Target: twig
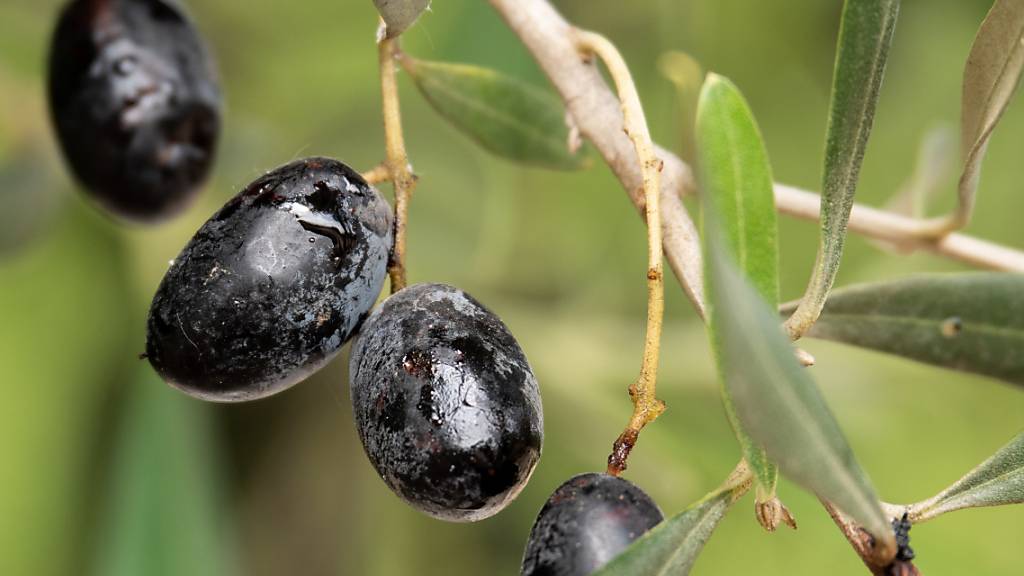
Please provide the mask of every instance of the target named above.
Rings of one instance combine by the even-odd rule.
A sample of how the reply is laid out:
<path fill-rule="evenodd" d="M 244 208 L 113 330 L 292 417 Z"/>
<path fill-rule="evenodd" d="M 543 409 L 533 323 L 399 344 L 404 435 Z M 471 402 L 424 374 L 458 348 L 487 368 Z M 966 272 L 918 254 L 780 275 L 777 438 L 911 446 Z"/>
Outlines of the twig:
<path fill-rule="evenodd" d="M 580 61 L 571 38 L 572 26 L 545 0 L 490 0 L 492 5 L 533 55 L 566 104 L 569 113 L 585 138 L 592 142 L 623 185 L 637 209 L 643 211 L 640 167 L 631 149 L 631 143 L 622 130 L 623 123 L 618 101 L 608 88 L 598 71 Z M 909 250 L 922 250 L 978 267 L 1005 271 L 1024 272 L 1024 252 L 957 233 L 935 239 L 921 239 L 922 221 L 855 204 L 849 224 L 850 231 L 872 238 L 891 241 Z M 677 196 L 695 193 L 696 185 L 690 167 L 671 152 L 656 147 L 657 154 L 663 160 L 661 206 L 665 256 L 684 290 L 698 312 L 703 317 L 703 269 L 699 239 L 693 221 Z M 781 213 L 805 219 L 817 220 L 820 212 L 820 195 L 777 183 L 775 187 L 777 209 Z"/>
<path fill-rule="evenodd" d="M 386 164 L 382 163 L 367 171 L 362 173 L 361 175 L 366 182 L 371 185 L 375 185 L 381 183 L 390 181 L 390 172 Z"/>
<path fill-rule="evenodd" d="M 888 241 L 906 250 L 924 250 L 977 267 L 1003 271 L 1024 272 L 1024 253 L 1017 250 L 958 233 L 953 233 L 937 239 L 920 239 L 921 220 L 862 205 L 854 205 L 849 224 L 849 230 L 871 238 Z M 803 219 L 818 220 L 820 212 L 820 198 L 817 194 L 782 184 L 775 184 L 776 205 L 781 213 Z"/>
<path fill-rule="evenodd" d="M 820 500 L 834 522 L 854 549 L 865 565 L 875 576 L 911 576 L 920 574 L 916 567 L 911 562 L 897 559 L 897 549 L 879 548 L 872 537 L 856 523 L 847 517 L 829 501 Z"/>
<path fill-rule="evenodd" d="M 636 442 L 641 430 L 656 419 L 665 409 L 664 403 L 656 398 L 656 384 L 664 308 L 662 231 L 660 209 L 660 180 L 661 162 L 655 155 L 644 112 L 629 69 L 618 50 L 606 38 L 592 32 L 574 30 L 575 42 L 581 53 L 595 55 L 604 62 L 617 89 L 620 98 L 624 129 L 632 143 L 640 166 L 648 234 L 648 267 L 647 271 L 648 309 L 644 350 L 640 376 L 628 389 L 634 408 L 627 427 L 614 443 L 612 452 L 608 459 L 608 472 L 616 476 L 626 469 L 628 456 Z"/>
<path fill-rule="evenodd" d="M 389 275 L 392 294 L 406 286 L 406 270 L 405 265 L 408 204 L 416 184 L 416 179 L 411 171 L 405 147 L 402 127 L 397 84 L 395 59 L 398 51 L 398 39 L 385 39 L 379 41 L 379 59 L 381 82 L 383 118 L 385 136 L 386 158 L 384 165 L 395 192 L 394 245 L 389 266 Z"/>
<path fill-rule="evenodd" d="M 592 142 L 623 185 L 634 205 L 645 215 L 645 204 L 640 193 L 643 183 L 642 160 L 631 154 L 629 138 L 623 133 L 624 119 L 618 103 L 596 68 L 581 61 L 573 37 L 574 28 L 545 0 L 489 0 L 535 58 L 565 102 L 568 113 L 583 136 Z M 663 243 L 666 256 L 678 280 L 699 314 L 704 317 L 702 258 L 699 240 L 694 223 L 680 201 L 680 195 L 694 192 L 696 188 L 689 166 L 672 153 L 656 148 L 663 163 L 661 190 L 661 223 L 664 229 Z M 936 240 L 920 240 L 920 221 L 861 206 L 854 206 L 849 225 L 851 231 L 915 248 L 926 249 L 946 257 L 993 269 L 1024 271 L 1024 253 L 958 234 L 952 234 Z M 783 213 L 805 218 L 819 219 L 821 198 L 815 194 L 779 184 L 775 186 L 777 208 Z M 869 567 L 890 561 L 896 551 L 869 549 L 852 524 L 843 520 L 833 507 L 830 513 Z M 916 572 L 911 563 L 903 567 Z"/>
<path fill-rule="evenodd" d="M 592 143 L 619 180 L 642 217 L 646 214 L 641 166 L 630 139 L 623 130 L 624 122 L 619 100 L 608 87 L 597 68 L 581 59 L 574 40 L 574 28 L 545 0 L 489 0 L 534 56 L 566 104 L 567 111 L 581 135 Z M 680 200 L 679 191 L 695 187 L 689 167 L 676 156 L 655 146 L 655 152 L 662 162 L 660 205 L 664 252 L 669 265 L 698 313 L 704 315 L 702 258 L 697 228 Z"/>

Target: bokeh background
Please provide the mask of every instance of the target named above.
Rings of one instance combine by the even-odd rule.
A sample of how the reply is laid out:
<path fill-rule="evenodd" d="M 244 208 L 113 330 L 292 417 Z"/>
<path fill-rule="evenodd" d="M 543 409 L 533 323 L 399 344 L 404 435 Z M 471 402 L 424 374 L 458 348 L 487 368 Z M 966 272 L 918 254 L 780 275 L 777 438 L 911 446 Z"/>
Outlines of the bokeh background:
<path fill-rule="evenodd" d="M 483 153 L 430 110 L 406 78 L 401 79 L 408 147 L 422 182 L 411 209 L 410 279 L 460 285 L 498 312 L 517 335 L 541 382 L 546 418 L 545 453 L 529 487 L 499 516 L 474 525 L 445 524 L 422 516 L 392 496 L 365 459 L 354 430 L 348 398 L 345 351 L 324 371 L 277 397 L 245 405 L 207 405 L 169 389 L 141 362 L 147 304 L 169 261 L 210 214 L 252 178 L 297 156 L 330 155 L 365 170 L 383 158 L 372 3 L 366 0 L 223 0 L 187 3 L 218 59 L 227 99 L 225 132 L 214 176 L 198 202 L 180 218 L 156 228 L 123 226 L 99 212 L 79 193 L 60 162 L 48 124 L 43 90 L 47 44 L 60 1 L 6 0 L 0 6 L 0 544 L 0 575 L 448 575 L 515 574 L 533 518 L 553 488 L 575 473 L 598 470 L 631 409 L 625 391 L 639 366 L 645 305 L 645 231 L 618 184 L 602 164 L 582 173 L 552 173 L 513 165 Z M 579 25 L 603 32 L 620 46 L 638 81 L 656 139 L 679 150 L 689 115 L 655 65 L 665 50 L 682 50 L 741 86 L 761 124 L 778 179 L 814 190 L 818 182 L 840 0 L 557 0 L 555 4 Z M 1018 433 L 1024 421 L 1024 392 L 1001 383 L 813 340 L 814 375 L 883 498 L 898 503 L 931 496 Z M 986 0 L 905 0 L 861 184 L 860 201 L 882 205 L 910 174 L 921 138 L 933 127 L 958 120 L 960 75 L 971 40 L 990 3 Z M 666 513 L 675 513 L 716 485 L 731 469 L 740 454 L 723 414 L 704 331 L 675 284 L 670 283 L 660 392 L 670 410 L 643 435 L 626 476 L 652 494 Z M 755 522 L 749 496 L 728 515 L 697 564 L 694 574 L 864 574 L 864 568 L 814 499 L 784 481 L 780 494 L 796 515 L 801 529 L 767 535 Z M 963 511 L 913 529 L 913 543 L 925 574 L 1015 574 L 1023 572 L 1024 508 Z M 485 1 L 441 0 L 405 38 L 405 49 L 418 57 L 485 64 L 545 86 L 532 60 Z M 972 233 L 1022 246 L 1024 102 L 1012 105 L 991 144 Z M 839 284 L 961 268 L 929 255 L 894 256 L 854 237 L 843 264 Z M 799 297 L 814 258 L 816 225 L 781 219 L 783 298 Z M 953 202 L 953 176 L 935 210 Z"/>

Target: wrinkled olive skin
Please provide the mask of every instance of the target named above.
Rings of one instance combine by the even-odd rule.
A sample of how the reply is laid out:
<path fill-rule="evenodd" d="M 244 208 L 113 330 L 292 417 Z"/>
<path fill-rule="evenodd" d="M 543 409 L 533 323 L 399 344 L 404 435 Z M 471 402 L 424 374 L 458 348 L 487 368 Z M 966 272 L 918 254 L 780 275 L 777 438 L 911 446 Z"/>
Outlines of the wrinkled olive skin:
<path fill-rule="evenodd" d="M 354 342 L 350 362 L 350 389 L 357 429 L 371 463 L 393 491 L 413 507 L 435 518 L 457 522 L 477 521 L 496 514 L 518 495 L 538 462 L 542 443 L 542 409 L 537 382 L 521 349 L 504 324 L 495 315 L 461 290 L 441 284 L 420 284 L 403 289 L 387 299 L 367 320 Z"/>
<path fill-rule="evenodd" d="M 628 547 L 631 543 L 663 520 L 663 514 L 647 494 L 626 480 L 605 474 L 589 473 L 574 477 L 563 484 L 553 493 L 540 512 L 531 531 L 525 552 L 522 569 L 522 576 L 584 576 L 595 572 Z"/>
<path fill-rule="evenodd" d="M 199 229 L 168 270 L 154 297 L 149 314 L 146 353 L 153 367 L 167 382 L 196 397 L 216 401 L 244 401 L 264 397 L 289 387 L 323 366 L 352 335 L 375 302 L 387 275 L 388 256 L 392 246 L 392 218 L 388 203 L 353 170 L 336 160 L 312 158 L 290 163 L 259 178 L 232 199 Z"/>
<path fill-rule="evenodd" d="M 132 220 L 153 221 L 166 218 L 184 208 L 206 178 L 212 163 L 220 129 L 221 96 L 212 62 L 196 30 L 175 3 L 162 0 L 73 0 L 63 9 L 51 43 L 49 59 L 49 103 L 58 139 L 69 166 L 88 192 L 111 212 Z"/>

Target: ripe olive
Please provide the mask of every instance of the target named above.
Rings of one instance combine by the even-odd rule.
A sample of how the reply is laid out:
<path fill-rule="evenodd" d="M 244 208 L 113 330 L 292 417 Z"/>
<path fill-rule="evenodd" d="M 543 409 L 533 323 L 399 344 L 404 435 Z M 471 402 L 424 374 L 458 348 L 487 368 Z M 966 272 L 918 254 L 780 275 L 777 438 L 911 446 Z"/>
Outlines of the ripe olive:
<path fill-rule="evenodd" d="M 663 520 L 663 515 L 651 498 L 639 488 L 624 479 L 606 474 L 590 473 L 574 477 L 560 486 L 543 506 L 530 533 L 522 565 L 522 576 L 585 576 L 599 569 L 628 547 L 631 543 Z"/>
<path fill-rule="evenodd" d="M 62 10 L 52 41 L 49 58 L 49 103 L 57 135 L 67 163 L 90 195 L 112 212 L 136 220 L 157 220 L 184 208 L 210 170 L 219 133 L 221 98 L 212 61 L 196 30 L 175 2 L 160 0 L 73 0 Z"/>
<path fill-rule="evenodd" d="M 392 242 L 392 218 L 388 203 L 351 168 L 335 160 L 311 157 L 285 165 L 257 179 L 228 202 L 201 227 L 170 266 L 153 299 L 148 320 L 147 355 L 154 368 L 167 382 L 197 397 L 219 401 L 243 401 L 267 396 L 294 384 L 323 366 L 346 342 L 373 306 L 385 279 Z"/>
<path fill-rule="evenodd" d="M 353 344 L 350 365 L 351 395 L 358 432 L 371 463 L 391 489 L 413 507 L 436 518 L 452 521 L 476 521 L 497 513 L 513 500 L 525 485 L 540 457 L 542 441 L 542 409 L 537 382 L 521 348 L 500 319 L 463 291 L 441 284 L 418 284 L 395 293 L 370 315 Z"/>

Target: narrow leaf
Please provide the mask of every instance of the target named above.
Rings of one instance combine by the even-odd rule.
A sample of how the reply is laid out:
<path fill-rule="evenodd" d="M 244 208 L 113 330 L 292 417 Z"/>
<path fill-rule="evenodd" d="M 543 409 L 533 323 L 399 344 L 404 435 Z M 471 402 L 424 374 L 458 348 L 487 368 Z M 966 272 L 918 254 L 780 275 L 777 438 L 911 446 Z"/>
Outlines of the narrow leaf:
<path fill-rule="evenodd" d="M 737 496 L 732 490 L 723 490 L 709 496 L 677 515 L 663 522 L 636 541 L 626 550 L 592 576 L 634 576 L 639 575 L 662 576 L 672 575 L 684 576 L 689 573 L 704 545 Z"/>
<path fill-rule="evenodd" d="M 423 12 L 429 8 L 431 0 L 374 0 L 375 5 L 385 23 L 385 37 L 390 38 L 397 37 L 413 25 Z"/>
<path fill-rule="evenodd" d="M 930 500 L 910 506 L 909 516 L 914 522 L 922 522 L 951 511 L 967 508 L 1004 505 L 1024 503 L 1024 431 L 988 459 L 951 486 Z"/>
<path fill-rule="evenodd" d="M 725 372 L 726 386 L 734 401 L 737 415 L 744 428 L 778 465 L 783 474 L 820 497 L 832 502 L 876 538 L 882 551 L 895 551 L 893 533 L 872 487 L 861 468 L 832 414 L 808 373 L 795 359 L 792 347 L 780 329 L 776 315 L 736 268 L 714 226 L 715 216 L 706 202 L 706 245 L 708 249 L 711 312 Z"/>
<path fill-rule="evenodd" d="M 402 58 L 402 64 L 428 102 L 448 121 L 490 152 L 517 162 L 553 169 L 571 170 L 584 168 L 591 164 L 585 154 L 572 149 L 563 103 L 552 93 L 489 69 L 476 66 L 418 60 L 406 56 Z"/>
<path fill-rule="evenodd" d="M 165 575 L 228 576 L 237 573 L 226 521 L 228 511 L 220 500 L 219 462 L 211 448 L 213 431 L 208 406 L 188 398 L 169 388 L 146 365 L 123 410 L 124 418 L 119 432 L 107 509 L 98 549 L 96 574 L 107 576 Z"/>
<path fill-rule="evenodd" d="M 751 111 L 739 90 L 728 79 L 709 73 L 702 89 L 697 107 L 696 136 L 702 195 L 714 204 L 729 252 L 747 278 L 754 284 L 761 296 L 773 307 L 778 303 L 778 269 L 777 224 L 771 170 L 762 138 Z M 767 459 L 762 448 L 751 441 L 738 422 L 731 399 L 723 387 L 723 398 L 727 414 L 739 441 L 745 458 L 757 479 L 759 500 L 773 497 L 778 474 L 776 466 Z M 716 346 L 719 373 L 724 379 L 725 369 Z"/>
<path fill-rule="evenodd" d="M 947 368 L 989 376 L 1024 386 L 1024 299 L 1024 274 L 984 272 L 974 273 L 925 275 L 897 281 L 858 285 L 838 290 L 831 295 L 821 317 L 808 335 L 872 349 Z M 783 308 L 783 315 L 792 311 L 793 305 Z"/>
<path fill-rule="evenodd" d="M 728 79 L 710 73 L 702 89 L 698 106 L 696 127 L 702 192 L 714 205 L 728 249 L 742 271 L 770 305 L 778 303 L 778 268 L 777 223 L 771 168 L 761 135 L 750 109 L 740 92 Z"/>
<path fill-rule="evenodd" d="M 801 306 L 786 325 L 791 334 L 800 335 L 815 321 L 831 289 L 838 271 L 862 162 L 873 123 L 876 106 L 899 9 L 899 0 L 846 0 L 839 33 L 826 140 L 821 206 L 821 235 L 818 256 Z"/>
<path fill-rule="evenodd" d="M 983 160 L 990 137 L 1008 105 L 1020 81 L 1024 64 L 1024 0 L 996 0 L 976 36 L 966 63 L 963 80 L 961 124 L 961 144 L 964 166 L 959 185 L 959 207 L 954 220 L 959 227 L 966 224 L 973 209 Z"/>

